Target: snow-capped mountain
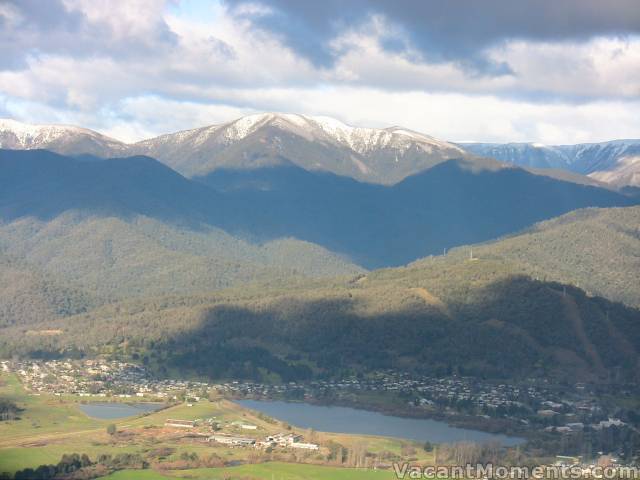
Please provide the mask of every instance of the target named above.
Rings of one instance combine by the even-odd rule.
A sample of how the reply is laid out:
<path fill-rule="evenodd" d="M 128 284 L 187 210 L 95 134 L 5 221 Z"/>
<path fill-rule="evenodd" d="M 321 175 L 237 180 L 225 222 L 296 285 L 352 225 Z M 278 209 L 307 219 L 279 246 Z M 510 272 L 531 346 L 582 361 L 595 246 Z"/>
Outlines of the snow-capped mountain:
<path fill-rule="evenodd" d="M 571 167 L 575 172 L 589 175 L 599 172 L 606 172 L 615 170 L 619 168 L 623 159 L 626 158 L 640 155 L 640 140 L 616 140 L 607 142 L 597 143 L 581 144 L 570 146 L 564 146 L 560 147 L 567 151 L 572 160 Z"/>
<path fill-rule="evenodd" d="M 7 149 L 47 149 L 63 154 L 89 154 L 99 156 L 108 156 L 119 155 L 127 150 L 128 145 L 122 142 L 108 137 L 91 130 L 74 126 L 64 125 L 35 125 L 27 124 L 8 119 L 0 119 L 0 148 Z"/>
<path fill-rule="evenodd" d="M 410 175 L 426 169 L 447 159 L 467 157 L 466 151 L 457 146 L 422 134 L 398 127 L 382 129 L 353 127 L 331 118 L 289 114 L 266 113 L 246 116 L 228 123 L 165 135 L 140 142 L 132 146 L 135 153 L 145 154 L 161 160 L 180 172 L 191 177 L 206 175 L 218 168 L 250 168 L 278 164 L 293 164 L 309 170 L 322 170 L 366 181 L 381 183 L 395 183 Z"/>
<path fill-rule="evenodd" d="M 640 186 L 640 155 L 633 156 L 624 156 L 619 159 L 616 164 L 615 167 L 608 170 L 598 171 L 590 174 L 589 176 L 599 181 L 622 187 L 623 186 Z"/>
<path fill-rule="evenodd" d="M 453 144 L 402 127 L 374 128 L 352 127 L 330 117 L 277 113 L 265 113 L 246 116 L 226 123 L 172 133 L 130 144 L 125 143 L 84 128 L 62 125 L 30 125 L 11 120 L 0 120 L 0 149 L 46 149 L 66 155 L 90 154 L 102 157 L 147 155 L 157 159 L 188 177 L 203 177 L 220 168 L 237 169 L 256 168 L 272 165 L 295 165 L 311 171 L 325 171 L 372 183 L 393 184 L 449 159 L 471 159 L 475 156 L 490 157 L 506 163 L 528 168 L 547 168 L 565 170 L 618 186 L 639 185 L 640 165 L 635 159 L 640 156 L 640 140 L 621 140 L 599 143 L 571 145 L 545 145 L 537 143 L 510 143 L 506 144 L 474 143 Z"/>
<path fill-rule="evenodd" d="M 551 168 L 566 169 L 570 162 L 568 155 L 560 149 L 553 146 L 549 146 L 538 143 L 509 143 L 505 144 L 483 143 L 464 143 L 459 145 L 466 150 L 481 156 L 491 157 L 504 162 L 520 166 L 534 168 Z"/>
<path fill-rule="evenodd" d="M 545 145 L 537 143 L 513 143 L 503 144 L 467 143 L 459 144 L 462 148 L 477 155 L 493 157 L 501 161 L 525 167 L 562 169 L 583 175 L 587 175 L 591 178 L 618 186 L 629 185 L 640 185 L 640 164 L 634 159 L 640 156 L 640 140 L 617 140 L 608 142 L 571 145 Z"/>
<path fill-rule="evenodd" d="M 353 127 L 332 118 L 278 113 L 265 113 L 246 116 L 227 123 L 167 134 L 132 144 L 127 144 L 83 128 L 53 125 L 29 125 L 11 120 L 2 120 L 0 124 L 0 148 L 21 149 L 41 148 L 68 155 L 89 154 L 101 156 L 148 155 L 161 161 L 188 177 L 204 176 L 220 168 L 255 168 L 268 165 L 293 164 L 308 170 L 321 170 L 370 182 L 392 184 L 448 159 L 468 157 L 467 153 L 456 145 L 400 127 L 392 127 L 384 129 Z"/>

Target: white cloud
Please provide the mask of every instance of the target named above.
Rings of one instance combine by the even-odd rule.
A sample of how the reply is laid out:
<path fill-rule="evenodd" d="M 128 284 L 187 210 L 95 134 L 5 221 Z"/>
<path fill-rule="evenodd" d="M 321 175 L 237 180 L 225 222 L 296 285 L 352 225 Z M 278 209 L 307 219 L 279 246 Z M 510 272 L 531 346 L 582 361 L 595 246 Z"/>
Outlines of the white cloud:
<path fill-rule="evenodd" d="M 507 141 L 537 141 L 547 143 L 568 143 L 640 136 L 640 76 L 640 38 L 598 38 L 582 43 L 509 42 L 487 52 L 493 61 L 507 63 L 513 72 L 497 76 L 473 74 L 457 63 L 427 63 L 418 51 L 391 52 L 380 46 L 389 36 L 406 43 L 401 30 L 394 29 L 377 16 L 356 30 L 342 32 L 330 45 L 340 56 L 332 67 L 317 67 L 293 52 L 272 35 L 252 28 L 251 24 L 214 3 L 206 16 L 181 15 L 163 1 L 145 0 L 63 0 L 74 17 L 75 32 L 59 31 L 45 32 L 25 28 L 20 10 L 6 8 L 0 12 L 16 42 L 12 52 L 22 54 L 24 65 L 0 70 L 0 88 L 5 112 L 25 121 L 78 123 L 127 140 L 224 121 L 254 111 L 271 110 L 330 115 L 354 124 L 381 126 L 399 124 L 450 140 Z"/>
<path fill-rule="evenodd" d="M 329 115 L 354 125 L 382 127 L 400 125 L 444 139 L 455 141 L 531 141 L 553 144 L 603 141 L 618 138 L 637 138 L 640 127 L 637 114 L 640 102 L 604 101 L 580 105 L 570 104 L 538 104 L 486 96 L 458 94 L 431 94 L 420 92 L 388 92 L 380 90 L 348 87 L 296 89 L 221 90 L 217 96 L 228 99 L 228 103 L 207 103 L 173 100 L 155 96 L 139 96 L 125 99 L 97 113 L 44 108 L 39 103 L 7 102 L 6 109 L 15 113 L 16 118 L 27 121 L 38 117 L 41 121 L 80 124 L 126 141 L 133 141 L 169 132 L 225 122 L 243 115 L 262 111 L 302 112 L 313 115 Z M 240 106 L 250 103 L 252 107 Z"/>
<path fill-rule="evenodd" d="M 584 43 L 543 43 L 511 42 L 490 53 L 495 60 L 507 62 L 515 72 L 513 90 L 546 93 L 557 96 L 593 98 L 610 97 L 640 99 L 640 37 L 623 38 L 605 38 L 599 37 Z"/>

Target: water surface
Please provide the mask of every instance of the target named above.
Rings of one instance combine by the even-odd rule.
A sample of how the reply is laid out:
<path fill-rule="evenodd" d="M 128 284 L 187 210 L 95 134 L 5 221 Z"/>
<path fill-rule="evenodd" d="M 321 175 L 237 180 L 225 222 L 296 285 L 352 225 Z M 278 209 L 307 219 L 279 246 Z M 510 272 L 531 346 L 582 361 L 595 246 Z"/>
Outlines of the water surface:
<path fill-rule="evenodd" d="M 523 438 L 509 436 L 449 426 L 446 422 L 428 419 L 416 419 L 390 416 L 375 412 L 345 407 L 312 405 L 304 403 L 293 403 L 281 401 L 269 401 L 241 400 L 236 403 L 244 407 L 258 411 L 301 428 L 311 428 L 318 431 L 396 437 L 422 442 L 447 443 L 466 441 L 480 442 L 499 441 L 502 445 L 511 446 L 525 442 Z"/>

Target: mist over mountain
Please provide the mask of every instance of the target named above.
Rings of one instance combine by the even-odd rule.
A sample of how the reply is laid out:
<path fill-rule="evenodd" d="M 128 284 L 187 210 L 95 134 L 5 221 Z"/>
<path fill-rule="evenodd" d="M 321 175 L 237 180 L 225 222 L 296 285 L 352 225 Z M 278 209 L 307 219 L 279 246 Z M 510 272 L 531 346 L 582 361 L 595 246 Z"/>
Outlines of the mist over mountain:
<path fill-rule="evenodd" d="M 41 218 L 50 218 L 68 210 L 76 209 L 125 215 L 144 214 L 183 222 L 196 221 L 208 213 L 207 203 L 216 201 L 216 196 L 207 188 L 188 180 L 156 160 L 143 156 L 124 158 L 96 159 L 90 160 L 68 157 L 41 150 L 13 151 L 0 149 L 0 164 L 3 174 L 0 178 L 0 211 L 3 218 L 10 219 L 25 216 L 35 216 Z"/>
<path fill-rule="evenodd" d="M 427 476 L 435 470 L 516 477 L 543 470 L 550 477 L 626 477 L 640 462 L 640 0 L 401 0 L 302 1 L 284 0 L 0 0 L 0 480 L 69 480 L 149 478 L 356 479 Z"/>

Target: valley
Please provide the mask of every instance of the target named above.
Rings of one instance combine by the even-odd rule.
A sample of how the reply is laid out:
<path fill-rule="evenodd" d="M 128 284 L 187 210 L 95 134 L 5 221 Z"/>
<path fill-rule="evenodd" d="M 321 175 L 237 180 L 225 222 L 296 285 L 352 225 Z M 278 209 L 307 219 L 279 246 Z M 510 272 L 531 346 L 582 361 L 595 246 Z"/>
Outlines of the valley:
<path fill-rule="evenodd" d="M 232 0 L 0 0 L 0 480 L 640 480 L 640 0 L 352 0 L 348 1 Z"/>
<path fill-rule="evenodd" d="M 296 418 L 290 423 L 261 412 L 279 402 L 263 403 L 248 399 L 279 399 L 316 404 L 352 404 L 404 416 L 438 418 L 455 425 L 495 432 L 505 431 L 527 436 L 528 462 L 549 463 L 561 443 L 566 453 L 581 452 L 583 439 L 588 437 L 593 449 L 610 449 L 613 441 L 623 458 L 633 451 L 635 439 L 629 420 L 634 421 L 633 410 L 625 412 L 620 408 L 638 395 L 633 386 L 612 387 L 617 399 L 595 384 L 552 384 L 528 380 L 508 385 L 482 381 L 469 377 L 417 378 L 385 372 L 363 378 L 279 385 L 244 382 L 211 383 L 194 380 L 157 380 L 138 365 L 99 359 L 54 361 L 2 362 L 0 391 L 4 398 L 16 404 L 19 415 L 0 424 L 0 462 L 8 471 L 64 462 L 105 475 L 113 471 L 160 478 L 164 475 L 192 478 L 193 469 L 198 467 L 206 478 L 224 478 L 224 472 L 241 469 L 260 478 L 272 470 L 313 477 L 324 471 L 333 478 L 357 474 L 365 478 L 385 478 L 394 463 L 406 461 L 421 465 L 437 464 L 461 451 L 470 437 L 505 438 L 447 426 L 444 422 L 431 421 L 427 427 L 400 430 L 410 437 L 419 431 L 420 441 L 343 432 L 358 428 L 357 418 L 369 413 L 334 407 L 314 417 L 313 423 L 337 421 L 336 433 L 305 427 L 305 420 L 294 413 L 305 404 L 281 404 Z M 155 402 L 153 410 L 136 417 L 98 419 L 81 413 L 94 405 L 125 406 L 134 402 Z M 494 441 L 475 453 L 477 460 L 498 454 Z M 280 436 L 295 438 L 294 443 L 278 445 Z M 514 454 L 512 449 L 499 453 L 508 456 Z M 226 440 L 237 442 L 231 449 Z M 621 413 L 624 420 L 610 416 Z M 395 417 L 385 417 L 386 425 Z M 345 413 L 350 420 L 340 419 Z"/>
<path fill-rule="evenodd" d="M 364 478 L 385 478 L 394 462 L 407 461 L 426 465 L 460 456 L 465 442 L 425 435 L 430 428 L 507 441 L 504 448 L 473 446 L 473 455 L 498 455 L 503 461 L 519 454 L 534 464 L 552 463 L 555 454 L 595 456 L 602 450 L 623 459 L 633 457 L 638 442 L 637 391 L 640 338 L 640 235 L 640 208 L 634 193 L 575 174 L 523 168 L 468 154 L 452 144 L 400 128 L 359 129 L 312 117 L 264 114 L 213 127 L 164 136 L 135 146 L 117 143 L 86 130 L 37 128 L 14 132 L 12 150 L 0 150 L 0 350 L 8 420 L 1 424 L 0 463 L 12 472 L 62 460 L 99 475 L 177 476 L 274 475 L 295 478 L 353 478 L 352 467 Z M 285 413 L 293 412 L 292 401 L 302 408 L 343 408 L 354 423 L 360 414 L 379 426 L 387 414 L 400 425 L 410 417 L 431 425 L 414 434 L 390 425 L 386 437 L 363 430 L 317 433 L 245 408 L 232 401 L 256 408 L 282 405 Z M 100 407 L 96 402 L 133 404 L 108 410 L 134 413 L 138 402 L 160 402 L 164 408 L 130 419 L 114 419 L 116 432 L 105 433 L 110 422 L 85 415 Z M 239 446 L 284 431 L 300 432 L 311 450 L 263 450 Z M 181 434 L 165 425 L 169 420 L 196 421 L 198 435 Z M 257 425 L 260 435 L 247 436 L 237 421 Z M 337 409 L 317 428 L 331 430 Z M 399 151 L 405 157 L 401 168 L 388 163 Z M 48 408 L 59 413 L 40 416 Z"/>

